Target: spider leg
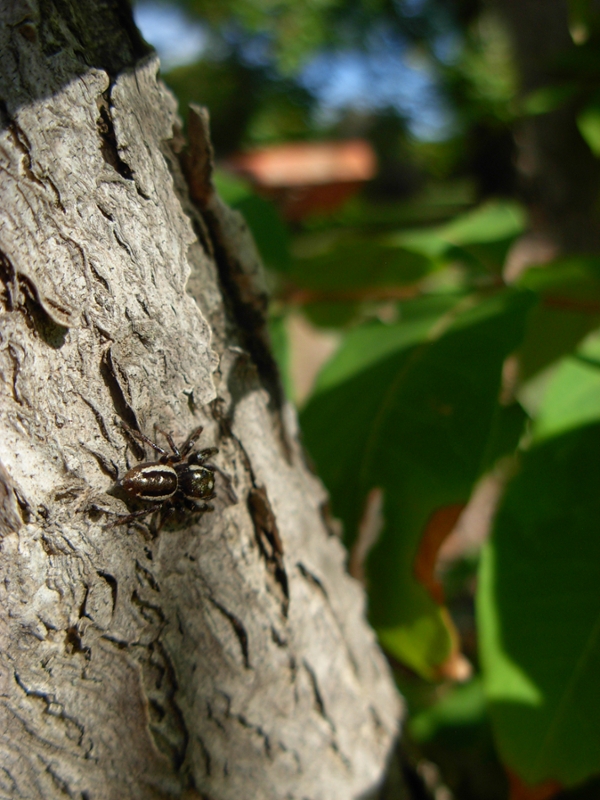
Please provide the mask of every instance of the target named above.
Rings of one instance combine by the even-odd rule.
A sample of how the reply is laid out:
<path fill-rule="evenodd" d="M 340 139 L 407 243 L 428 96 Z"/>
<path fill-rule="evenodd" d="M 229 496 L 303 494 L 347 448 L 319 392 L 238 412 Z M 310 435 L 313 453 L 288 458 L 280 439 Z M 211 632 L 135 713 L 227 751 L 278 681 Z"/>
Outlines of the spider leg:
<path fill-rule="evenodd" d="M 155 425 L 155 431 L 161 433 L 167 440 L 175 457 L 178 461 L 182 458 L 181 454 L 174 441 L 171 433 L 167 432 Z"/>
<path fill-rule="evenodd" d="M 160 532 L 170 516 L 172 516 L 176 509 L 171 505 L 160 517 L 158 524 L 155 531 L 155 536 Z"/>
<path fill-rule="evenodd" d="M 199 503 L 192 500 L 186 498 L 185 503 L 185 508 L 192 513 L 202 513 L 215 510 L 213 506 L 207 503 Z M 205 499 L 212 499 L 217 496 L 213 493 Z"/>
<path fill-rule="evenodd" d="M 200 504 L 202 505 L 195 504 L 195 509 L 194 507 L 193 513 L 201 513 L 210 512 L 214 511 L 214 507 L 211 505 L 207 503 Z"/>
<path fill-rule="evenodd" d="M 160 509 L 162 504 L 156 504 L 152 506 L 126 515 L 118 515 L 116 520 L 104 526 L 107 529 L 127 524 L 133 520 L 140 519 Z"/>
<path fill-rule="evenodd" d="M 198 464 L 204 464 L 205 460 L 218 453 L 219 452 L 218 448 L 214 447 L 210 447 L 202 450 L 195 454 L 194 455 L 194 462 Z M 213 468 L 209 465 L 204 465 L 208 468 Z"/>
<path fill-rule="evenodd" d="M 121 425 L 130 435 L 139 440 L 147 444 L 163 456 L 168 456 L 167 452 L 148 437 L 144 434 L 131 428 L 125 423 L 121 420 Z"/>
<path fill-rule="evenodd" d="M 190 451 L 197 440 L 200 436 L 203 430 L 203 426 L 200 426 L 193 430 L 185 441 L 180 448 L 181 452 L 181 457 L 184 458 Z"/>

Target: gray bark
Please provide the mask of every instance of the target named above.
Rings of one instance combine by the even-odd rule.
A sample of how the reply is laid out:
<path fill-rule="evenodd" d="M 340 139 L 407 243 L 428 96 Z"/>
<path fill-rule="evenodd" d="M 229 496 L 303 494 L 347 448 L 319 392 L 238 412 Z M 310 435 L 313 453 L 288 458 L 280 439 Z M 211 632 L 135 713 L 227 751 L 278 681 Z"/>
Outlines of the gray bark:
<path fill-rule="evenodd" d="M 294 410 L 282 398 L 264 330 L 264 294 L 257 255 L 242 219 L 222 205 L 210 186 L 210 152 L 202 113 L 193 115 L 188 149 L 178 133 L 175 101 L 156 78 L 158 64 L 133 29 L 128 10 L 117 3 L 24 0 L 0 5 L 0 275 L 2 279 L 0 334 L 0 798 L 36 798 L 304 798 L 328 800 L 355 798 L 379 781 L 397 729 L 400 706 L 388 668 L 364 619 L 364 592 L 345 572 L 346 554 L 328 522 L 325 490 L 306 465 L 298 440 Z M 238 501 L 232 501 L 225 476 L 219 475 L 215 512 L 198 517 L 181 516 L 154 537 L 147 520 L 109 529 L 106 524 L 128 507 L 108 491 L 144 455 L 120 422 L 153 436 L 156 424 L 182 441 L 196 425 L 206 426 L 198 446 L 219 446 L 215 461 L 234 486 Z"/>

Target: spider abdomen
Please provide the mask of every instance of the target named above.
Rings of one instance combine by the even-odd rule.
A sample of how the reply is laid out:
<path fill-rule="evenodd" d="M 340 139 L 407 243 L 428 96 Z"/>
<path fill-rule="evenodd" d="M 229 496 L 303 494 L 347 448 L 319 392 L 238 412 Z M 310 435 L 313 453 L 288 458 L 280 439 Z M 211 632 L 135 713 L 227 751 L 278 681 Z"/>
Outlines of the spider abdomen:
<path fill-rule="evenodd" d="M 171 465 L 149 462 L 136 465 L 126 473 L 121 481 L 121 486 L 130 497 L 144 500 L 160 502 L 170 498 L 177 492 L 179 481 L 175 470 Z"/>

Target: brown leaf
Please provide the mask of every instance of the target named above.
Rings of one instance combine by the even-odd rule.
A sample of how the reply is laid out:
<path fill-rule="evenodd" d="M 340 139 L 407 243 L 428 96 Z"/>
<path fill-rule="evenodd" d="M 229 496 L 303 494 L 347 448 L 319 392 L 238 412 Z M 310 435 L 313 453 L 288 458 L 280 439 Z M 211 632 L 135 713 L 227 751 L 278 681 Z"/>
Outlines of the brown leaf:
<path fill-rule="evenodd" d="M 509 782 L 509 800 L 549 800 L 557 795 L 562 789 L 561 784 L 553 780 L 543 782 L 532 786 L 524 782 L 521 778 L 511 771 L 506 769 Z"/>
<path fill-rule="evenodd" d="M 437 558 L 441 545 L 454 528 L 465 506 L 464 504 L 454 504 L 437 509 L 430 518 L 423 533 L 415 559 L 413 571 L 416 578 L 423 586 L 438 605 L 444 605 L 444 595 L 442 585 L 435 573 Z"/>

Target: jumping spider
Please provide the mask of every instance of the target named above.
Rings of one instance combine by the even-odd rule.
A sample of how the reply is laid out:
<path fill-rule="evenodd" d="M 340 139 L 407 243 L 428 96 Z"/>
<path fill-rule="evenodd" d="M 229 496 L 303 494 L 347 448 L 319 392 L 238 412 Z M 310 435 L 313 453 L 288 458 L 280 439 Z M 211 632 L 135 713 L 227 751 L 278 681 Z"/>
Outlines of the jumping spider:
<path fill-rule="evenodd" d="M 206 502 L 198 503 L 214 498 L 215 472 L 219 469 L 206 461 L 219 451 L 214 447 L 206 448 L 194 453 L 190 452 L 203 431 L 202 425 L 193 430 L 179 449 L 176 445 L 171 434 L 156 428 L 166 439 L 172 452 L 168 452 L 142 433 L 134 430 L 122 423 L 124 428 L 130 435 L 147 444 L 161 455 L 156 461 L 140 463 L 132 468 L 117 482 L 117 486 L 129 500 L 146 502 L 152 504 L 140 510 L 119 517 L 107 527 L 112 527 L 125 524 L 145 517 L 156 512 L 162 512 L 158 530 L 162 527 L 168 516 L 181 506 L 194 513 L 212 511 L 213 507 Z"/>

